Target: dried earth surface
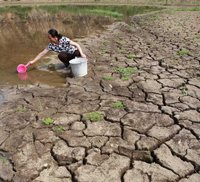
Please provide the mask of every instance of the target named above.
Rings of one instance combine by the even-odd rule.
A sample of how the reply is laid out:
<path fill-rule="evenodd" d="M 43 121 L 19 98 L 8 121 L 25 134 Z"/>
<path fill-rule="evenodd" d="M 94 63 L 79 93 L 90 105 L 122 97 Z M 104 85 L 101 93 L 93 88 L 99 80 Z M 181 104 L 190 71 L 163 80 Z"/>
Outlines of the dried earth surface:
<path fill-rule="evenodd" d="M 179 12 L 160 12 L 155 15 L 139 16 L 133 17 L 134 27 L 121 22 L 114 23 L 101 37 L 93 39 L 88 38 L 82 43 L 85 53 L 90 56 L 88 64 L 88 75 L 80 78 L 67 77 L 68 88 L 51 88 L 40 85 L 36 86 L 23 86 L 5 87 L 0 90 L 6 94 L 7 102 L 1 105 L 0 122 L 0 181 L 12 182 L 127 182 L 200 182 L 200 176 L 200 35 L 200 12 Z M 53 119 L 53 123 L 45 124 L 43 121 L 47 118 Z"/>

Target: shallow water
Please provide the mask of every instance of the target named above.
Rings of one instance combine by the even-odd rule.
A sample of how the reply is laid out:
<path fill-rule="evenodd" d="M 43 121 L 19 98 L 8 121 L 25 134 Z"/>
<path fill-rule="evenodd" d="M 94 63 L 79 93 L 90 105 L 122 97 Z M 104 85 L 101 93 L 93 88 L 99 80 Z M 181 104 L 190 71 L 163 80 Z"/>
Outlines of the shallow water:
<path fill-rule="evenodd" d="M 76 38 L 84 38 L 92 35 L 96 36 L 105 30 L 107 25 L 111 24 L 116 19 L 121 19 L 130 24 L 130 17 L 134 14 L 149 11 L 158 10 L 154 8 L 144 7 L 116 6 L 97 6 L 99 7 L 91 6 L 44 6 L 40 7 L 30 8 L 16 7 L 4 8 L 4 12 L 0 9 L 1 16 L 0 14 L 0 50 L 0 85 L 34 84 L 41 84 L 56 87 L 61 87 L 65 85 L 67 74 L 62 74 L 56 71 L 42 71 L 37 68 L 52 59 L 57 59 L 55 53 L 50 53 L 35 64 L 29 67 L 27 73 L 23 75 L 18 74 L 16 70 L 18 64 L 25 64 L 35 58 L 39 52 L 45 49 L 46 45 L 48 44 L 47 33 L 49 29 L 54 28 L 56 29 L 65 36 L 76 41 Z M 113 14 L 109 12 L 118 12 Z"/>

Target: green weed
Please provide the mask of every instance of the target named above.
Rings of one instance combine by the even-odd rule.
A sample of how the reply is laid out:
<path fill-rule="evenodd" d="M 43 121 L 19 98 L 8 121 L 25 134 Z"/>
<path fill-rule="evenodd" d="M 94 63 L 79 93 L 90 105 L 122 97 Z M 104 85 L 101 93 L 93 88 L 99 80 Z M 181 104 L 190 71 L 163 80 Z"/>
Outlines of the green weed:
<path fill-rule="evenodd" d="M 186 55 L 184 54 L 189 54 L 189 51 L 181 49 L 180 52 L 179 50 L 177 54 L 181 56 Z"/>
<path fill-rule="evenodd" d="M 105 79 L 103 80 L 109 81 L 107 80 L 112 80 L 112 76 L 105 75 L 103 78 Z"/>
<path fill-rule="evenodd" d="M 108 44 L 110 42 L 107 40 L 103 40 L 102 43 L 104 44 Z"/>
<path fill-rule="evenodd" d="M 186 25 L 184 23 L 182 24 L 183 23 L 179 23 L 178 26 L 184 27 Z"/>
<path fill-rule="evenodd" d="M 104 116 L 103 114 L 96 112 L 92 112 L 85 115 L 85 117 L 86 120 L 96 121 L 100 121 L 103 120 Z"/>
<path fill-rule="evenodd" d="M 159 20 L 160 19 L 160 15 L 156 14 L 155 14 L 149 19 L 154 20 Z"/>
<path fill-rule="evenodd" d="M 188 95 L 188 93 L 184 88 L 182 91 L 183 96 L 184 95 Z"/>
<path fill-rule="evenodd" d="M 39 104 L 40 110 L 43 110 L 43 105 L 40 99 L 39 98 L 39 102 L 38 100 Z"/>
<path fill-rule="evenodd" d="M 124 81 L 128 81 L 129 79 L 129 77 L 122 77 L 121 80 Z"/>
<path fill-rule="evenodd" d="M 46 119 L 41 120 L 47 125 L 51 124 L 55 121 L 50 118 L 46 118 Z"/>
<path fill-rule="evenodd" d="M 127 58 L 132 59 L 134 58 L 134 55 L 132 54 L 128 55 L 127 54 Z"/>
<path fill-rule="evenodd" d="M 128 76 L 136 72 L 137 70 L 137 68 L 136 67 L 132 68 L 131 67 L 127 68 L 119 67 L 121 68 L 117 68 L 116 70 L 117 72 L 122 74 L 126 76 Z"/>
<path fill-rule="evenodd" d="M 136 29 L 134 24 L 131 24 L 131 25 L 130 29 L 133 33 Z"/>
<path fill-rule="evenodd" d="M 4 164 L 7 160 L 7 158 L 4 158 L 2 160 Z"/>
<path fill-rule="evenodd" d="M 156 163 L 154 162 L 149 165 L 154 165 L 155 167 Z"/>
<path fill-rule="evenodd" d="M 99 51 L 98 54 L 101 54 L 99 55 L 104 54 L 106 53 L 106 50 L 101 50 L 103 51 Z"/>
<path fill-rule="evenodd" d="M 116 43 L 120 45 L 123 45 L 125 43 L 123 41 L 117 40 L 116 39 Z"/>
<path fill-rule="evenodd" d="M 115 102 L 117 103 L 113 103 L 109 106 L 116 108 L 126 108 L 126 105 L 124 103 L 120 102 Z"/>
<path fill-rule="evenodd" d="M 3 156 L 2 161 L 4 164 L 7 160 L 6 155 L 2 152 L 0 152 L 1 155 Z"/>
<path fill-rule="evenodd" d="M 192 43 L 196 46 L 198 46 L 198 43 L 193 41 Z"/>
<path fill-rule="evenodd" d="M 55 174 L 52 170 L 51 174 L 53 179 L 52 178 L 52 182 L 56 182 L 56 181 L 55 177 L 56 179 Z"/>
<path fill-rule="evenodd" d="M 193 39 L 198 39 L 200 37 L 198 36 L 193 36 Z"/>
<path fill-rule="evenodd" d="M 130 89 L 136 89 L 138 87 L 134 86 L 130 86 Z"/>
<path fill-rule="evenodd" d="M 119 49 L 118 52 L 122 53 L 126 53 L 126 50 L 122 49 Z"/>
<path fill-rule="evenodd" d="M 61 126 L 56 126 L 56 131 L 60 131 L 58 132 L 63 131 L 64 131 L 63 127 Z"/>
<path fill-rule="evenodd" d="M 25 112 L 26 110 L 27 109 L 23 106 L 24 107 L 18 107 L 19 112 Z"/>

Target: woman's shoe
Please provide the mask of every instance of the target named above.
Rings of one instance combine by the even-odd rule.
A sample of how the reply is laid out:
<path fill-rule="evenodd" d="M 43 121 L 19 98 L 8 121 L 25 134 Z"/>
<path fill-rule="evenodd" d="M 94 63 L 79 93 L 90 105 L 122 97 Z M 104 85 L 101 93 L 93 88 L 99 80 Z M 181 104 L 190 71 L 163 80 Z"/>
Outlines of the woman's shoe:
<path fill-rule="evenodd" d="M 65 67 L 64 70 L 70 70 L 72 68 L 70 67 Z"/>

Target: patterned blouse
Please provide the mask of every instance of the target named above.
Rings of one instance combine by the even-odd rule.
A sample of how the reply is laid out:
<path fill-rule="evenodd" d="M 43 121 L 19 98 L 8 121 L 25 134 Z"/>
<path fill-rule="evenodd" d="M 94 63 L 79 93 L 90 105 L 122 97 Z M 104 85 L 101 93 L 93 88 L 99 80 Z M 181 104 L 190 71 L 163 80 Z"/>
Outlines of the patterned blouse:
<path fill-rule="evenodd" d="M 71 40 L 66 37 L 62 37 L 59 41 L 59 46 L 58 46 L 54 43 L 49 43 L 46 48 L 47 50 L 56 52 L 60 53 L 64 52 L 69 54 L 73 54 L 76 49 L 77 51 L 77 48 L 71 45 L 70 46 L 70 42 Z"/>

